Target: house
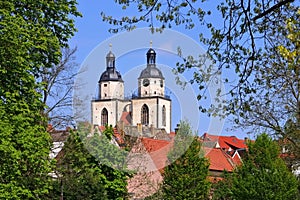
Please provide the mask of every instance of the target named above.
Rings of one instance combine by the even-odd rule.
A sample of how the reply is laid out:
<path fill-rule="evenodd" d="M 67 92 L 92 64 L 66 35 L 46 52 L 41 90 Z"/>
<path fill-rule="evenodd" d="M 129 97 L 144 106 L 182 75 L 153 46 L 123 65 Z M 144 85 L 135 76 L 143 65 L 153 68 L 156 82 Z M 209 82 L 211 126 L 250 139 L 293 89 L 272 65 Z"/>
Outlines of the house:
<path fill-rule="evenodd" d="M 65 142 L 70 134 L 70 128 L 68 127 L 64 130 L 57 130 L 54 128 L 49 124 L 47 128 L 47 130 L 50 134 L 52 141 L 53 145 L 51 149 L 49 157 L 52 159 L 57 158 L 57 157 L 61 151 L 63 147 Z"/>
<path fill-rule="evenodd" d="M 129 180 L 128 185 L 128 190 L 132 195 L 133 198 L 141 199 L 156 192 L 160 184 L 163 180 L 163 170 L 167 163 L 167 157 L 168 153 L 172 147 L 176 133 L 169 134 L 169 139 L 158 139 L 141 137 L 133 149 L 133 153 L 136 157 L 133 156 L 131 162 L 129 162 L 129 168 L 134 169 L 139 169 L 138 174 Z M 205 157 L 208 159 L 210 164 L 209 169 L 209 178 L 211 182 L 216 182 L 222 179 L 223 171 L 232 172 L 237 166 L 242 164 L 242 158 L 240 154 L 247 150 L 246 141 L 233 136 L 221 136 L 206 134 L 199 138 L 199 142 L 202 142 Z"/>
<path fill-rule="evenodd" d="M 240 139 L 235 136 L 221 136 L 205 133 L 201 138 L 206 157 L 209 159 L 210 165 L 209 169 L 210 177 L 211 181 L 217 181 L 221 179 L 223 171 L 232 172 L 235 168 L 235 167 L 242 164 L 242 158 L 247 150 L 247 146 L 248 138 Z"/>
<path fill-rule="evenodd" d="M 142 199 L 155 193 L 159 188 L 160 184 L 163 180 L 162 174 L 167 162 L 167 155 L 173 145 L 173 138 L 171 135 L 169 139 L 156 139 L 144 137 L 139 138 L 135 145 L 133 147 L 129 154 L 128 159 L 128 168 L 137 172 L 137 174 L 131 178 L 128 182 L 128 191 L 133 199 Z"/>

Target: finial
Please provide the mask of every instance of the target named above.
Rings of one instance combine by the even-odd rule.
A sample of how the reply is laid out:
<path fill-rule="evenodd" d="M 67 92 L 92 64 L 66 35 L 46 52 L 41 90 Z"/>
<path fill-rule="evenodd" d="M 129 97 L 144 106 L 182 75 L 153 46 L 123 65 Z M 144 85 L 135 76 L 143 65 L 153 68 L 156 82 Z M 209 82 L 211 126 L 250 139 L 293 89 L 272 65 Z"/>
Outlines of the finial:
<path fill-rule="evenodd" d="M 152 48 L 152 40 L 150 40 L 150 48 Z"/>
<path fill-rule="evenodd" d="M 111 52 L 112 49 L 112 44 L 111 43 L 109 44 L 110 50 Z"/>

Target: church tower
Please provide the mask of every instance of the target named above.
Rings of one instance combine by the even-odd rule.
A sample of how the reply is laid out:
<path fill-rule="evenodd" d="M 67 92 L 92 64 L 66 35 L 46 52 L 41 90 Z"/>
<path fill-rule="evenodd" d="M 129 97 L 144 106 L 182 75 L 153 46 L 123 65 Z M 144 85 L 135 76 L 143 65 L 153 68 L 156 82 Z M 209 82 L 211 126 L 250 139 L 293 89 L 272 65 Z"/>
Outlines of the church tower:
<path fill-rule="evenodd" d="M 171 101 L 165 94 L 165 79 L 161 71 L 157 68 L 156 63 L 156 53 L 154 49 L 150 47 L 146 54 L 147 63 L 146 68 L 142 70 L 138 79 L 138 97 L 132 99 L 132 124 L 141 124 L 144 126 L 153 127 L 159 129 L 165 129 L 169 133 L 171 130 Z"/>
<path fill-rule="evenodd" d="M 146 54 L 147 58 L 147 64 L 146 68 L 142 71 L 138 79 L 138 93 L 139 97 L 146 97 L 157 96 L 164 97 L 165 93 L 164 88 L 164 78 L 161 71 L 156 67 L 156 52 L 151 47 Z"/>
<path fill-rule="evenodd" d="M 105 126 L 106 124 L 114 126 L 120 121 L 124 122 L 128 126 L 133 126 L 142 125 L 147 131 L 147 128 L 164 129 L 167 133 L 171 133 L 171 99 L 165 95 L 165 79 L 161 71 L 156 67 L 156 52 L 151 46 L 146 54 L 147 65 L 141 72 L 137 80 L 138 82 L 138 96 L 133 95 L 131 99 L 124 98 L 124 82 L 122 79 L 121 75 L 117 70 L 115 64 L 115 57 L 110 48 L 110 50 L 106 56 L 106 70 L 101 75 L 98 83 L 99 87 L 98 95 L 96 99 L 92 101 L 92 124 L 101 126 Z"/>
<path fill-rule="evenodd" d="M 108 54 L 106 56 L 106 71 L 103 72 L 98 83 L 99 85 L 99 94 L 98 98 L 101 99 L 124 99 L 124 81 L 123 81 L 120 73 L 116 70 L 115 63 L 115 56 L 112 52 L 111 49 Z"/>
<path fill-rule="evenodd" d="M 111 50 L 111 44 L 110 46 L 110 50 L 106 56 L 106 70 L 102 73 L 98 82 L 98 88 L 99 86 L 98 94 L 97 98 L 92 101 L 92 124 L 96 125 L 105 126 L 106 124 L 115 126 L 121 117 L 125 106 L 131 102 L 124 100 L 124 82 L 121 75 L 117 70 L 115 64 L 115 56 Z"/>

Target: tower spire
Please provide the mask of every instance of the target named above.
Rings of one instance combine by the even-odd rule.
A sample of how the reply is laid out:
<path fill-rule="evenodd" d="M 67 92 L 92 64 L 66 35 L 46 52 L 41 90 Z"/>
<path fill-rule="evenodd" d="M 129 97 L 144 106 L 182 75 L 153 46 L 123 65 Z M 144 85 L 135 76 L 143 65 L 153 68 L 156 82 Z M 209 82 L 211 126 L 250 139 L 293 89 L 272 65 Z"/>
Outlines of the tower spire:
<path fill-rule="evenodd" d="M 155 62 L 156 54 L 154 50 L 153 48 L 152 50 L 152 39 L 150 42 L 150 47 L 146 55 L 147 55 L 147 62 L 148 66 L 155 66 Z"/>
<path fill-rule="evenodd" d="M 111 68 L 114 69 L 115 67 L 115 56 L 112 52 L 111 49 L 112 51 L 112 44 L 109 44 L 109 46 L 110 50 L 106 56 L 107 66 L 107 68 Z"/>

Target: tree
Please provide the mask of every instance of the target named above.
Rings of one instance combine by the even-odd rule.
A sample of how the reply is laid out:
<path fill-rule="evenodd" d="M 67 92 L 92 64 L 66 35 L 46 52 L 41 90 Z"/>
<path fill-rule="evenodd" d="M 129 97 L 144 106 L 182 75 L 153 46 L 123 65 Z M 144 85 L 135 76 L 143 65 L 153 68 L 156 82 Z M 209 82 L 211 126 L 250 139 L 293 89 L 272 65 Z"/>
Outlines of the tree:
<path fill-rule="evenodd" d="M 58 161 L 58 166 L 56 172 L 58 176 L 58 180 L 55 184 L 55 190 L 51 197 L 52 199 L 62 196 L 66 199 L 127 199 L 127 184 L 128 172 L 124 169 L 122 170 L 114 167 L 114 159 L 108 159 L 107 154 L 109 153 L 113 154 L 120 150 L 107 139 L 105 135 L 100 136 L 97 132 L 93 135 L 88 136 L 90 132 L 90 126 L 82 124 L 80 124 L 78 131 L 72 131 L 65 144 L 62 151 L 62 156 Z"/>
<path fill-rule="evenodd" d="M 58 199 L 59 196 L 65 199 L 108 199 L 107 194 L 105 188 L 105 176 L 100 166 L 96 160 L 88 151 L 84 146 L 77 132 L 71 131 L 71 133 L 64 145 L 62 152 L 62 156 L 58 162 L 58 166 L 57 171 L 58 179 L 55 185 L 55 193 L 50 197 L 53 199 Z"/>
<path fill-rule="evenodd" d="M 47 107 L 45 108 L 44 115 L 47 116 L 49 123 L 51 123 L 52 127 L 64 127 L 69 126 L 74 123 L 74 118 L 71 111 L 72 103 L 72 95 L 74 87 L 74 80 L 77 73 L 77 68 L 78 64 L 74 62 L 77 48 L 71 49 L 67 47 L 62 49 L 62 57 L 59 63 L 50 68 L 46 68 L 46 67 L 41 70 L 41 82 L 44 88 L 42 92 L 43 95 L 42 100 Z"/>
<path fill-rule="evenodd" d="M 228 86 L 228 92 L 231 96 L 226 105 L 222 102 L 216 106 L 212 106 L 208 108 L 200 106 L 201 111 L 222 115 L 227 114 L 239 114 L 247 111 L 248 107 L 249 94 L 255 94 L 257 88 L 253 88 L 252 81 L 255 74 L 265 71 L 265 67 L 270 66 L 268 61 L 270 57 L 274 56 L 270 49 L 279 46 L 280 40 L 278 40 L 284 31 L 285 21 L 296 14 L 298 5 L 294 4 L 294 0 L 275 1 L 269 0 L 253 1 L 255 0 L 239 1 L 221 1 L 214 7 L 210 5 L 207 1 L 187 0 L 176 1 L 170 0 L 161 0 L 145 1 L 136 0 L 132 1 L 116 1 L 125 9 L 132 7 L 137 8 L 137 16 L 130 17 L 124 16 L 117 18 L 113 16 L 107 15 L 103 12 L 101 14 L 103 20 L 116 26 L 109 30 L 114 33 L 124 29 L 130 30 L 134 29 L 137 25 L 146 22 L 153 31 L 161 31 L 165 28 L 184 25 L 185 29 L 197 29 L 202 31 L 199 34 L 200 42 L 207 47 L 207 56 L 217 68 L 215 69 L 210 66 L 203 67 L 203 60 L 188 56 L 183 59 L 182 63 L 178 63 L 177 70 L 179 73 L 183 73 L 188 69 L 194 73 L 190 81 L 192 83 L 196 83 L 199 87 L 198 100 L 206 97 L 205 93 L 207 86 L 216 75 L 222 74 L 224 78 L 223 80 Z M 157 30 L 154 26 L 158 26 Z M 204 68 L 208 70 L 200 70 Z M 214 20 L 217 18 L 221 20 Z"/>
<path fill-rule="evenodd" d="M 241 113 L 237 119 L 239 124 L 244 127 L 251 127 L 257 131 L 268 130 L 270 134 L 274 135 L 281 140 L 283 145 L 290 155 L 286 157 L 289 161 L 288 164 L 292 167 L 298 167 L 299 164 L 300 152 L 299 133 L 300 129 L 300 73 L 299 66 L 300 62 L 299 58 L 300 52 L 300 48 L 299 41 L 300 37 L 299 33 L 300 29 L 300 9 L 298 13 L 288 19 L 285 24 L 285 28 L 282 32 L 282 36 L 278 36 L 278 40 L 280 41 L 280 45 L 273 49 L 270 49 L 273 55 L 269 57 L 268 64 L 267 62 L 263 70 L 255 74 L 255 79 L 252 87 L 256 90 L 256 94 L 249 94 L 247 102 L 247 112 Z"/>
<path fill-rule="evenodd" d="M 289 150 L 295 159 L 292 165 L 299 163 L 298 157 L 300 149 L 298 142 L 299 130 L 299 111 L 300 107 L 299 98 L 299 35 L 299 5 L 293 0 L 272 0 L 220 1 L 214 8 L 205 1 L 189 0 L 175 1 L 171 0 L 143 1 L 137 0 L 133 1 L 117 1 L 125 9 L 130 6 L 137 6 L 138 16 L 130 17 L 125 16 L 117 19 L 102 12 L 102 19 L 114 25 L 111 31 L 116 32 L 123 29 L 132 29 L 141 22 L 147 22 L 154 32 L 154 26 L 158 26 L 157 31 L 161 31 L 165 28 L 184 25 L 188 29 L 192 28 L 200 30 L 200 41 L 207 49 L 207 55 L 202 56 L 198 59 L 190 56 L 184 57 L 181 63 L 177 63 L 177 73 L 184 73 L 187 69 L 194 72 L 190 82 L 198 85 L 199 90 L 198 100 L 208 97 L 205 94 L 207 86 L 211 83 L 215 76 L 222 76 L 222 80 L 227 87 L 227 93 L 230 97 L 224 102 L 206 107 L 200 106 L 200 110 L 209 114 L 225 116 L 231 115 L 233 121 L 238 128 L 250 129 L 251 133 L 259 133 L 265 131 L 287 141 Z M 203 65 L 203 59 L 211 59 L 215 67 Z M 293 128 L 287 129 L 294 122 Z M 215 18 L 221 19 L 216 22 Z M 224 95 L 221 91 L 219 95 Z"/>
<path fill-rule="evenodd" d="M 0 198 L 5 199 L 42 199 L 49 192 L 51 179 L 50 175 L 52 164 L 49 159 L 50 145 L 50 137 L 46 130 L 46 120 L 41 113 L 44 109 L 44 105 L 41 100 L 41 96 L 38 92 L 42 87 L 37 81 L 39 72 L 42 67 L 50 67 L 54 64 L 58 63 L 60 56 L 60 47 L 65 46 L 69 37 L 72 36 L 75 30 L 72 16 L 78 16 L 79 14 L 76 10 L 76 1 L 57 1 L 53 2 L 43 1 L 0 1 L 0 8 L 0 103 L 0 135 L 1 139 L 0 146 Z"/>
<path fill-rule="evenodd" d="M 210 184 L 207 178 L 208 174 L 209 161 L 205 158 L 201 148 L 201 144 L 197 137 L 193 135 L 189 125 L 187 122 L 181 122 L 180 127 L 175 139 L 173 147 L 168 155 L 168 159 L 169 165 L 164 169 L 163 178 L 163 183 L 161 189 L 163 199 L 207 199 L 209 194 Z"/>
<path fill-rule="evenodd" d="M 237 123 L 239 122 L 239 118 L 249 111 L 250 104 L 255 104 L 255 100 L 260 100 L 255 96 L 260 92 L 260 89 L 268 86 L 264 79 L 265 74 L 269 72 L 275 56 L 279 54 L 273 51 L 282 44 L 282 36 L 286 35 L 285 25 L 287 20 L 297 16 L 298 5 L 292 0 L 275 1 L 267 0 L 256 1 L 252 0 L 242 1 L 221 1 L 213 8 L 207 1 L 187 0 L 176 1 L 170 0 L 143 1 L 137 0 L 132 1 L 116 1 L 121 5 L 123 10 L 130 6 L 137 8 L 138 14 L 132 17 L 124 16 L 119 18 L 101 13 L 103 20 L 115 26 L 109 31 L 114 32 L 124 29 L 130 30 L 135 28 L 139 23 L 146 22 L 153 32 L 156 26 L 160 27 L 155 30 L 161 32 L 165 28 L 184 25 L 186 29 L 193 29 L 203 30 L 199 33 L 200 41 L 207 49 L 207 54 L 205 57 L 210 59 L 216 67 L 216 69 L 211 66 L 203 66 L 203 55 L 200 60 L 190 56 L 184 57 L 182 63 L 177 63 L 177 73 L 184 73 L 187 69 L 194 72 L 190 82 L 198 85 L 199 91 L 198 99 L 200 100 L 207 97 L 205 93 L 207 87 L 216 76 L 222 75 L 223 81 L 228 87 L 228 94 L 231 96 L 226 103 L 220 101 L 218 105 L 212 105 L 208 107 L 199 106 L 202 112 L 224 116 L 233 114 Z M 213 20 L 218 17 L 220 20 Z M 294 78 L 292 74 L 289 78 Z"/>
<path fill-rule="evenodd" d="M 243 164 L 236 169 L 233 173 L 225 176 L 225 180 L 220 182 L 214 194 L 214 199 L 273 199 L 298 199 L 298 183 L 296 177 L 289 171 L 284 162 L 279 156 L 280 153 L 278 144 L 272 140 L 271 137 L 266 134 L 259 135 L 254 143 L 249 143 L 249 150 L 243 160 Z"/>

